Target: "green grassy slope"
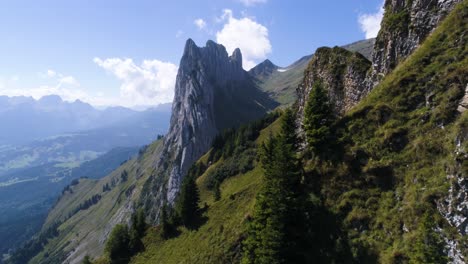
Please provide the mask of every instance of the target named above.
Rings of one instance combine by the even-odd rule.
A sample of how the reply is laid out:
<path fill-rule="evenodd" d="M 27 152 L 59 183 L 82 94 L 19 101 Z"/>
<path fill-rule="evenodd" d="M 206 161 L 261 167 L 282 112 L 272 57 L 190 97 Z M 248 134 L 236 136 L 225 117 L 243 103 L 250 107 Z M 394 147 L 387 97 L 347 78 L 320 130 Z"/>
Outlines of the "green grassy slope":
<path fill-rule="evenodd" d="M 184 228 L 179 228 L 180 234 L 176 237 L 166 240 L 161 240 L 159 227 L 149 229 L 144 239 L 145 251 L 139 254 L 132 259 L 131 263 L 236 263 L 240 261 L 241 253 L 241 243 L 246 227 L 245 223 L 255 203 L 255 196 L 261 185 L 263 172 L 255 162 L 253 170 L 225 179 L 221 185 L 221 200 L 215 201 L 213 197 L 213 191 L 208 188 L 210 172 L 226 162 L 222 159 L 212 165 L 198 178 L 197 183 L 200 189 L 201 207 L 207 207 L 205 212 L 206 222 L 197 230 L 188 230 Z M 271 134 L 275 134 L 279 129 L 278 120 L 261 131 L 255 142 L 259 144 Z M 201 158 L 200 162 L 207 163 L 210 152 Z"/>
<path fill-rule="evenodd" d="M 347 231 L 353 255 L 357 260 L 388 263 L 422 263 L 444 261 L 437 258 L 444 254 L 444 238 L 456 240 L 466 256 L 466 239 L 445 221 L 437 210 L 436 204 L 447 195 L 449 184 L 447 174 L 456 171 L 456 158 L 461 159 L 466 169 L 466 158 L 456 157 L 455 150 L 456 139 L 466 137 L 468 116 L 466 112 L 462 115 L 456 112 L 458 102 L 463 96 L 468 79 L 468 37 L 466 33 L 468 23 L 468 0 L 458 6 L 414 54 L 401 64 L 350 113 L 338 125 L 343 144 L 344 154 L 339 161 L 331 165 L 309 164 L 309 175 L 322 175 L 319 193 L 327 205 L 343 219 L 343 228 Z M 461 170 L 462 177 L 467 177 L 466 171 Z M 461 148 L 468 148 L 466 140 Z M 436 232 L 439 227 L 442 231 Z"/>
<path fill-rule="evenodd" d="M 138 147 L 128 147 L 114 149 L 96 159 L 81 164 L 77 167 L 70 168 L 68 163 L 51 163 L 18 171 L 4 176 L 13 179 L 20 181 L 9 185 L 0 183 L 0 242 L 0 255 L 20 246 L 40 230 L 43 223 L 49 211 L 59 196 L 64 187 L 74 180 L 83 177 L 95 178 L 96 179 L 104 177 L 130 157 L 138 153 Z"/>
<path fill-rule="evenodd" d="M 107 176 L 100 180 L 81 179 L 79 184 L 73 186 L 63 194 L 48 216 L 43 231 L 50 227 L 56 222 L 63 223 L 58 226 L 59 235 L 49 240 L 43 251 L 32 259 L 29 263 L 59 263 L 68 259 L 81 259 L 86 255 L 97 256 L 102 254 L 104 243 L 108 233 L 112 230 L 113 226 L 128 218 L 132 213 L 144 183 L 153 172 L 154 162 L 159 156 L 162 146 L 162 139 L 151 145 L 137 157 L 128 161 Z M 86 209 L 78 210 L 79 206 L 95 195 L 101 195 L 99 201 Z M 121 178 L 125 170 L 128 175 L 126 181 Z M 108 185 L 110 190 L 104 190 L 104 185 Z"/>
<path fill-rule="evenodd" d="M 305 160 L 306 177 L 311 191 L 341 222 L 340 228 L 346 235 L 351 258 L 347 261 L 361 263 L 423 263 L 444 261 L 444 238 L 457 240 L 466 257 L 466 242 L 456 230 L 447 223 L 437 211 L 436 202 L 447 194 L 449 183 L 446 177 L 447 171 L 454 170 L 455 154 L 455 137 L 467 135 L 468 119 L 467 113 L 461 115 L 456 112 L 457 102 L 463 95 L 468 75 L 468 53 L 466 29 L 468 13 L 468 1 L 464 1 L 425 42 L 418 50 L 391 74 L 362 102 L 336 125 L 340 139 L 340 155 L 334 160 Z M 160 240 L 158 228 L 150 229 L 144 241 L 147 250 L 133 258 L 132 263 L 238 263 L 240 259 L 240 242 L 244 236 L 246 217 L 251 214 L 256 193 L 261 185 L 262 171 L 257 166 L 251 171 L 227 179 L 221 184 L 222 198 L 217 203 L 213 200 L 211 191 L 205 187 L 209 172 L 224 163 L 222 159 L 213 165 L 197 180 L 201 191 L 202 205 L 207 204 L 206 216 L 208 221 L 195 231 L 181 229 L 181 235 L 166 241 Z M 259 138 L 265 138 L 269 132 L 266 128 Z M 277 128 L 277 122 L 269 126 Z"/>

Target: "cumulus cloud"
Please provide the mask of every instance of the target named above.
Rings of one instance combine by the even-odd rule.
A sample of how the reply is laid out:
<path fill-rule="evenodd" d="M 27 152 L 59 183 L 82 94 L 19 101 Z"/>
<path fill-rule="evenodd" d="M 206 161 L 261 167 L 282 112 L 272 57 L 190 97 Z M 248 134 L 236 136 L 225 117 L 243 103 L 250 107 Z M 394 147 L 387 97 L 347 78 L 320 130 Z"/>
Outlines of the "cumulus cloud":
<path fill-rule="evenodd" d="M 256 4 L 266 3 L 268 1 L 266 0 L 240 0 L 238 1 L 242 3 L 246 6 L 252 6 Z"/>
<path fill-rule="evenodd" d="M 45 74 L 41 74 L 40 77 L 49 76 L 48 84 L 44 84 L 33 87 L 20 87 L 14 75 L 12 78 L 0 78 L 0 95 L 13 96 L 25 96 L 32 97 L 35 99 L 39 99 L 44 96 L 51 95 L 57 95 L 66 101 L 74 101 L 78 99 L 82 100 L 91 101 L 91 97 L 84 91 L 80 89 L 78 81 L 73 76 L 65 76 L 49 69 Z"/>
<path fill-rule="evenodd" d="M 376 37 L 380 29 L 380 26 L 384 13 L 383 3 L 376 13 L 367 14 L 363 14 L 359 16 L 358 20 L 361 29 L 365 34 L 366 39 L 372 38 Z"/>
<path fill-rule="evenodd" d="M 49 95 L 57 95 L 66 101 L 72 102 L 76 100 L 80 100 L 96 106 L 116 106 L 116 105 L 128 107 L 149 107 L 164 103 L 172 102 L 177 71 L 178 67 L 171 63 L 154 60 L 145 60 L 139 65 L 135 64 L 132 59 L 111 58 L 107 59 L 94 58 L 94 62 L 121 81 L 120 90 L 120 94 L 114 96 L 110 96 L 101 92 L 94 94 L 90 94 L 91 89 L 83 89 L 76 78 L 70 75 L 65 75 L 53 70 L 48 70 L 38 74 L 39 81 L 43 83 L 33 87 L 20 86 L 17 82 L 17 75 L 9 78 L 0 76 L 0 95 L 13 96 L 27 96 L 36 99 Z"/>
<path fill-rule="evenodd" d="M 239 18 L 234 18 L 232 11 L 233 10 L 225 9 L 221 18 L 225 23 L 222 29 L 216 33 L 216 38 L 217 42 L 224 45 L 229 53 L 231 53 L 237 48 L 241 49 L 243 56 L 243 68 L 248 70 L 255 66 L 259 61 L 265 59 L 272 50 L 272 47 L 268 37 L 268 29 L 264 26 L 253 19 L 247 17 Z"/>
<path fill-rule="evenodd" d="M 196 25 L 199 30 L 201 30 L 205 28 L 207 24 L 206 23 L 203 19 L 199 18 L 199 19 L 194 20 L 194 24 Z"/>
<path fill-rule="evenodd" d="M 175 83 L 178 67 L 172 63 L 155 60 L 145 60 L 138 66 L 132 59 L 126 58 L 108 58 L 106 59 L 94 58 L 94 62 L 121 81 L 120 92 L 121 99 L 123 100 L 122 104 L 131 106 L 142 105 L 156 105 L 162 103 L 172 102 L 174 91 Z"/>

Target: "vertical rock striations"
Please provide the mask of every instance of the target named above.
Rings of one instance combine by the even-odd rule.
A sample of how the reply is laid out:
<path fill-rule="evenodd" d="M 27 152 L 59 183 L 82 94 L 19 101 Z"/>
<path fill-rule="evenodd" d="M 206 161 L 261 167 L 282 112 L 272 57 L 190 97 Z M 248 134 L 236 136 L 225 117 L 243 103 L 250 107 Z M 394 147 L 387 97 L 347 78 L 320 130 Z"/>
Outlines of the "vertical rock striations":
<path fill-rule="evenodd" d="M 385 0 L 385 14 L 381 23 L 381 28 L 376 39 L 373 55 L 373 70 L 369 77 L 368 89 L 375 87 L 383 77 L 394 69 L 396 65 L 409 56 L 425 39 L 439 24 L 460 0 Z"/>
<path fill-rule="evenodd" d="M 163 154 L 157 165 L 156 172 L 147 184 L 143 201 L 150 212 L 150 217 L 157 220 L 158 208 L 164 200 L 172 205 L 177 195 L 182 179 L 194 162 L 198 159 L 210 148 L 212 141 L 218 133 L 225 129 L 262 117 L 268 111 L 274 108 L 276 104 L 257 88 L 249 75 L 242 67 L 242 54 L 237 48 L 230 57 L 224 46 L 208 41 L 205 47 L 199 48 L 190 38 L 186 44 L 180 64 L 176 82 L 171 121 L 169 131 L 165 139 Z"/>

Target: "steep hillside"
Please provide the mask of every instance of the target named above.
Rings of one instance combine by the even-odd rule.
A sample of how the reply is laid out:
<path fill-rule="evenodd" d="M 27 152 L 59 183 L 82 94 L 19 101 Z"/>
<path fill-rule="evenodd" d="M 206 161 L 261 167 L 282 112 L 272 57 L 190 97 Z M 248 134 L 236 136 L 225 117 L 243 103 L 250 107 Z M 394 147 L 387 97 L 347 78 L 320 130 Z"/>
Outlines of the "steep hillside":
<path fill-rule="evenodd" d="M 304 156 L 305 182 L 313 200 L 324 206 L 331 216 L 316 216 L 323 219 L 324 226 L 315 226 L 316 231 L 329 229 L 344 233 L 341 242 L 331 245 L 344 254 L 337 257 L 337 263 L 445 263 L 451 259 L 454 263 L 463 263 L 467 256 L 466 247 L 466 222 L 456 221 L 467 217 L 465 209 L 467 189 L 462 183 L 466 181 L 467 147 L 467 114 L 457 112 L 457 107 L 465 94 L 468 72 L 468 56 L 466 29 L 468 14 L 468 2 L 464 1 L 424 43 L 419 49 L 391 73 L 360 103 L 333 126 L 338 142 L 328 146 L 336 155 L 323 158 Z M 198 179 L 202 204 L 207 203 L 204 215 L 207 221 L 196 230 L 187 230 L 181 227 L 179 236 L 166 240 L 160 239 L 160 228 L 149 229 L 145 241 L 146 251 L 136 256 L 131 263 L 161 262 L 166 263 L 238 263 L 241 258 L 241 246 L 253 206 L 253 200 L 262 183 L 262 170 L 255 165 L 247 172 L 228 178 L 221 185 L 221 200 L 213 200 L 213 191 L 206 187 L 209 177 L 218 168 L 230 163 L 226 158 L 212 163 Z M 319 243 L 322 253 L 326 254 L 329 244 Z M 213 156 L 209 153 L 198 162 L 205 163 Z M 319 255 L 317 259 L 327 260 L 327 255 Z M 330 219 L 336 219 L 338 223 L 335 227 Z M 447 215 L 443 208 L 450 210 Z"/>
<path fill-rule="evenodd" d="M 162 239 L 160 227 L 156 227 L 149 229 L 143 241 L 145 245 L 145 251 L 133 258 L 131 263 L 239 263 L 242 255 L 242 249 L 240 243 L 244 238 L 249 216 L 255 203 L 255 197 L 262 184 L 263 171 L 258 164 L 255 158 L 258 146 L 271 135 L 275 135 L 278 131 L 278 124 L 279 120 L 275 120 L 277 116 L 273 115 L 259 123 L 250 124 L 225 137 L 221 144 L 216 145 L 197 162 L 197 166 L 208 167 L 198 176 L 197 184 L 200 190 L 200 205 L 204 211 L 205 223 L 196 230 L 191 230 L 184 228 L 180 228 L 180 234 L 167 240 Z M 220 199 L 216 200 L 214 193 L 216 188 L 212 185 L 214 180 L 221 180 L 220 190 L 221 194 Z M 234 146 L 230 145 L 236 140 L 238 144 Z"/>
<path fill-rule="evenodd" d="M 75 179 L 86 177 L 97 179 L 104 177 L 112 171 L 120 166 L 120 164 L 138 153 L 138 147 L 131 148 L 119 148 L 112 150 L 96 159 L 82 164 L 77 164 L 71 168 L 64 164 L 56 163 L 52 163 L 19 171 L 4 177 L 11 180 L 0 185 L 0 241 L 5 242 L 0 244 L 0 253 L 5 253 L 19 246 L 40 230 L 48 212 L 59 196 L 64 187 L 69 184 Z"/>
<path fill-rule="evenodd" d="M 43 231 L 47 231 L 58 222 L 59 236 L 49 241 L 46 247 L 32 262 L 48 262 L 63 259 L 75 263 L 81 260 L 85 253 L 94 256 L 102 254 L 103 244 L 112 228 L 118 223 L 129 221 L 130 214 L 134 212 L 137 205 L 145 208 L 149 219 L 153 223 L 158 220 L 160 208 L 163 202 L 172 203 L 180 188 L 180 183 L 191 165 L 208 150 L 217 134 L 225 129 L 238 126 L 243 123 L 263 117 L 269 111 L 278 105 L 255 86 L 247 72 L 242 69 L 242 56 L 239 50 L 235 51 L 232 56 L 228 56 L 225 47 L 208 40 L 206 47 L 198 48 L 192 40 L 188 40 L 184 52 L 177 77 L 173 110 L 169 132 L 164 138 L 164 143 L 159 143 L 141 154 L 145 157 L 130 161 L 94 185 L 92 190 L 87 189 L 86 182 L 78 184 L 77 188 L 88 194 L 73 192 L 69 201 L 64 195 L 49 216 Z M 94 195 L 99 195 L 98 201 L 87 210 L 79 210 L 69 218 L 71 212 L 80 204 L 88 204 Z M 129 183 L 120 186 L 118 178 L 125 169 Z M 119 190 L 104 191 L 103 186 L 107 183 L 112 187 L 119 186 Z M 89 218 L 95 221 L 91 227 L 88 222 Z M 69 234 L 80 234 L 77 239 Z M 136 174 L 139 180 L 133 180 Z"/>
<path fill-rule="evenodd" d="M 308 257 L 322 263 L 445 263 L 451 260 L 462 264 L 467 257 L 466 215 L 467 112 L 457 112 L 466 94 L 468 55 L 467 39 L 468 1 L 463 1 L 423 43 L 418 49 L 384 77 L 378 86 L 365 97 L 349 101 L 333 95 L 334 89 L 365 89 L 370 62 L 359 54 L 339 48 L 321 48 L 313 60 L 316 64 L 302 80 L 305 93 L 322 85 L 327 89 L 332 103 L 343 103 L 334 122 L 325 122 L 327 135 L 319 152 L 306 146 L 297 150 L 301 163 L 301 188 L 306 194 L 304 202 L 312 205 L 309 218 L 315 224 L 302 236 L 313 234 L 314 241 Z M 278 121 L 274 122 L 274 114 L 261 121 L 226 132 L 215 138 L 216 134 L 231 125 L 218 122 L 217 116 L 229 119 L 230 113 L 240 111 L 236 116 L 245 117 L 241 110 L 216 107 L 220 102 L 222 106 L 229 98 L 258 115 L 268 109 L 263 100 L 241 101 L 250 98 L 234 96 L 232 92 L 241 89 L 236 84 L 249 84 L 244 92 L 262 95 L 258 90 L 252 90 L 246 73 L 241 68 L 241 54 L 237 49 L 230 58 L 222 46 L 209 42 L 205 48 L 199 48 L 189 39 L 179 71 L 170 132 L 164 140 L 153 145 L 140 157 L 129 162 L 99 182 L 84 180 L 66 192 L 51 213 L 43 230 L 45 247 L 31 262 L 36 263 L 51 263 L 63 259 L 75 264 L 88 254 L 95 258 L 103 253 L 104 242 L 113 226 L 118 223 L 129 223 L 129 216 L 137 206 L 145 208 L 150 224 L 158 223 L 163 203 L 173 204 L 178 193 L 183 177 L 196 177 L 200 195 L 202 216 L 196 228 L 187 229 L 179 225 L 172 237 L 161 239 L 162 226 L 149 228 L 144 239 L 145 250 L 130 260 L 135 263 L 239 263 L 243 256 L 243 241 L 253 234 L 246 231 L 257 216 L 252 208 L 267 192 L 255 198 L 268 179 L 265 172 L 257 162 L 257 144 L 274 137 L 279 129 Z M 278 69 L 269 63 L 254 71 L 264 77 Z M 418 6 L 419 11 L 410 14 L 416 16 L 433 5 Z M 310 99 L 304 96 L 297 106 L 305 108 Z M 262 211 L 272 215 L 278 208 L 266 206 Z M 389 1 L 410 6 L 419 1 Z M 260 102 L 262 111 L 255 112 L 252 102 Z M 105 254 L 97 263 L 109 263 Z M 299 125 L 310 117 L 299 117 Z M 347 72 L 359 78 L 347 78 Z M 384 21 L 393 13 L 387 11 Z M 237 125 L 240 120 L 235 118 L 232 125 Z M 284 149 L 270 149 L 280 153 Z M 306 140 L 312 134 L 305 132 Z M 268 239 L 275 239 L 274 232 Z"/>
<path fill-rule="evenodd" d="M 143 185 L 154 172 L 154 161 L 159 159 L 162 149 L 162 139 L 149 146 L 137 157 L 128 161 L 107 176 L 100 180 L 82 179 L 78 183 L 65 188 L 62 195 L 49 213 L 40 234 L 9 260 L 13 263 L 25 263 L 28 259 L 32 258 L 29 263 L 80 263 L 85 255 L 96 256 L 102 254 L 105 240 L 112 229 L 116 224 L 128 221 L 140 196 Z"/>

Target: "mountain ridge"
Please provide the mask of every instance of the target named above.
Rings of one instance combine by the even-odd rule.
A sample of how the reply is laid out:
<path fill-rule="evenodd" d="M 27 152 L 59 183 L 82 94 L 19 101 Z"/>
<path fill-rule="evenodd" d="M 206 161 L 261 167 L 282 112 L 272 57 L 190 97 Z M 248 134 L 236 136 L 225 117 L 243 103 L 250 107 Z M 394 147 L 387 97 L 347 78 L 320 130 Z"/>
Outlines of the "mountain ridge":
<path fill-rule="evenodd" d="M 337 134 L 337 145 L 329 145 L 338 149 L 337 160 L 318 160 L 316 155 L 304 153 L 304 168 L 311 199 L 322 210 L 316 213 L 325 224 L 337 224 L 337 239 L 330 245 L 326 243 L 317 246 L 323 247 L 323 259 L 336 258 L 338 263 L 345 262 L 439 262 L 447 256 L 464 262 L 464 245 L 463 234 L 453 228 L 451 220 L 464 215 L 462 210 L 445 216 L 435 203 L 446 198 L 446 203 L 458 202 L 458 194 L 446 197 L 446 190 L 451 185 L 462 194 L 467 190 L 455 184 L 466 176 L 461 170 L 466 154 L 466 142 L 463 137 L 466 126 L 466 112 L 461 115 L 455 112 L 466 86 L 466 47 L 461 46 L 457 39 L 465 39 L 467 4 L 465 0 L 433 34 L 420 47 L 373 89 L 353 101 L 333 127 Z M 243 156 L 238 157 L 232 147 L 238 147 L 243 151 L 255 151 L 257 145 L 270 136 L 278 134 L 279 123 L 275 122 L 253 135 L 253 143 L 234 144 L 250 131 L 245 127 L 231 133 L 237 137 L 207 153 L 210 145 L 200 146 L 205 149 L 205 155 L 193 155 L 188 159 L 198 163 L 197 181 L 208 220 L 196 231 L 181 227 L 179 236 L 166 240 L 161 238 L 161 227 L 151 228 L 143 241 L 147 250 L 133 258 L 132 263 L 144 263 L 148 261 L 163 261 L 174 263 L 197 261 L 202 263 L 239 262 L 242 256 L 242 242 L 245 238 L 246 225 L 251 221 L 255 197 L 262 184 L 262 170 L 256 162 L 255 154 L 241 152 L 254 164 L 243 171 L 235 169 L 233 173 L 222 179 L 220 199 L 216 200 L 214 190 L 209 187 L 210 177 L 225 177 L 228 166 L 236 166 Z M 171 177 L 180 182 L 181 171 L 171 175 L 174 166 L 180 166 L 181 157 L 193 151 L 184 151 L 184 144 L 179 144 L 180 136 L 189 139 L 202 128 L 192 121 L 179 122 L 178 115 L 173 115 L 174 135 L 169 135 L 161 142 L 154 143 L 152 149 L 143 153 L 145 165 L 139 164 L 142 160 L 136 159 L 118 169 L 91 189 L 78 185 L 80 195 L 86 191 L 87 197 L 101 193 L 105 200 L 99 202 L 88 212 L 79 212 L 61 225 L 60 239 L 51 239 L 44 250 L 31 262 L 36 263 L 59 255 L 76 264 L 87 252 L 94 257 L 102 253 L 103 243 L 113 224 L 119 222 L 129 224 L 129 215 L 136 206 L 144 205 L 151 223 L 157 223 L 160 206 L 167 201 L 166 183 Z M 314 77 L 308 82 L 308 75 L 303 76 L 304 89 L 310 90 L 317 79 L 323 79 L 327 90 L 347 72 L 358 72 L 361 90 L 366 87 L 365 75 L 370 67 L 369 61 L 361 55 L 338 48 L 322 48 L 314 58 L 318 64 L 309 70 L 318 74 L 329 66 L 338 66 L 339 71 L 325 73 L 333 78 Z M 199 85 L 205 65 L 194 59 L 188 68 L 187 86 L 181 84 L 179 92 L 195 92 Z M 192 109 L 196 116 L 208 116 L 211 108 L 201 109 L 190 103 L 183 104 L 198 97 L 178 96 L 173 107 L 182 111 Z M 100 191 L 103 184 L 115 180 L 119 182 L 116 189 L 109 195 Z M 67 202 L 59 204 L 64 208 L 71 204 L 80 202 L 79 195 L 69 193 Z M 83 227 L 83 220 L 90 216 L 99 227 L 93 230 Z M 364 63 L 364 67 L 356 71 L 350 70 L 354 64 L 348 62 L 349 57 Z M 194 55 L 199 51 L 192 40 L 186 54 Z M 122 182 L 117 179 L 128 168 L 130 181 Z M 338 64 L 320 62 L 322 57 L 326 61 L 336 56 L 340 59 Z M 210 41 L 208 45 L 214 52 L 225 53 Z M 458 181 L 446 183 L 447 171 Z M 67 239 L 67 231 L 78 235 L 76 240 Z M 106 219 L 99 219 L 98 211 L 106 211 Z M 59 210 L 54 210 L 50 215 L 52 222 Z M 214 132 L 215 123 L 211 119 L 208 125 Z M 234 64 L 239 62 L 240 52 L 234 56 Z M 215 76 L 222 75 L 222 67 L 218 67 Z M 176 161 L 175 165 L 169 164 L 171 160 L 163 156 L 169 157 Z M 435 239 L 434 245 L 427 243 L 427 239 Z M 107 263 L 105 255 L 98 263 Z M 343 255 L 326 255 L 344 251 Z M 93 232 L 93 239 L 84 239 Z M 344 89 L 351 88 L 345 80 Z M 445 251 L 444 246 L 456 245 Z M 208 109 L 208 114 L 196 111 Z M 223 153 L 216 158 L 215 151 Z M 305 107 L 306 99 L 299 104 Z M 199 72 L 192 72 L 196 65 Z M 86 230 L 86 235 L 77 230 Z M 350 259 L 339 259 L 345 255 Z M 220 87 L 212 87 L 211 92 Z M 73 229 L 74 225 L 83 229 Z"/>

